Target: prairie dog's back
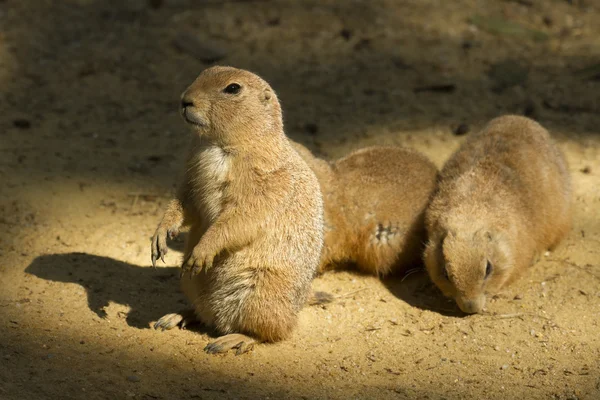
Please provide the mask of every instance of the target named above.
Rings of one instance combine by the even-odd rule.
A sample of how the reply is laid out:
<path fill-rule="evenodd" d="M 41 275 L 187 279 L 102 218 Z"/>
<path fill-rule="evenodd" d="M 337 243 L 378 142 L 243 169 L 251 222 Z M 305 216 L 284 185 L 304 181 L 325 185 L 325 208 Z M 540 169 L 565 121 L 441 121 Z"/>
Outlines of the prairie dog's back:
<path fill-rule="evenodd" d="M 528 118 L 517 116 L 504 116 L 492 120 L 484 129 L 468 138 L 456 153 L 448 161 L 440 173 L 440 191 L 452 191 L 455 199 L 463 204 L 449 204 L 449 207 L 470 207 L 469 203 L 487 204 L 501 209 L 519 213 L 531 224 L 530 234 L 536 239 L 546 243 L 555 240 L 552 236 L 553 216 L 571 213 L 571 183 L 567 165 L 564 157 L 553 141 L 548 132 L 538 123 Z M 478 191 L 472 191 L 472 185 L 477 185 Z"/>
<path fill-rule="evenodd" d="M 423 214 L 436 183 L 437 169 L 434 164 L 418 152 L 394 146 L 374 146 L 361 149 L 331 163 L 315 157 L 304 146 L 292 142 L 293 147 L 317 175 L 323 195 L 325 215 L 325 240 L 321 266 L 322 270 L 340 265 L 354 264 L 363 271 L 381 276 L 394 272 L 400 272 L 420 263 L 425 233 Z"/>
<path fill-rule="evenodd" d="M 295 299 L 298 310 L 304 305 L 310 284 L 318 269 L 318 262 L 315 262 L 315 256 L 320 254 L 323 243 L 323 200 L 318 180 L 314 173 L 303 159 L 293 151 L 289 151 L 289 162 L 290 174 L 294 180 L 289 196 L 288 206 L 282 211 L 282 215 L 275 217 L 266 223 L 273 225 L 267 229 L 268 234 L 264 239 L 266 251 L 272 252 L 272 242 L 280 241 L 281 237 L 293 237 L 295 241 L 284 241 L 285 245 L 278 249 L 279 254 L 273 254 L 278 260 L 284 259 L 284 263 L 273 261 L 273 265 L 292 275 L 291 279 L 296 287 L 301 288 Z M 293 246 L 299 242 L 303 246 Z"/>
<path fill-rule="evenodd" d="M 434 187 L 438 170 L 433 163 L 420 153 L 400 147 L 386 146 L 378 146 L 359 150 L 335 162 L 333 167 L 339 179 L 338 186 L 348 199 L 355 199 L 353 208 L 351 203 L 346 206 L 358 213 L 352 217 L 358 220 L 364 217 L 364 210 L 375 210 L 385 204 L 385 212 L 392 212 L 400 220 L 411 221 L 414 215 L 422 212 Z"/>

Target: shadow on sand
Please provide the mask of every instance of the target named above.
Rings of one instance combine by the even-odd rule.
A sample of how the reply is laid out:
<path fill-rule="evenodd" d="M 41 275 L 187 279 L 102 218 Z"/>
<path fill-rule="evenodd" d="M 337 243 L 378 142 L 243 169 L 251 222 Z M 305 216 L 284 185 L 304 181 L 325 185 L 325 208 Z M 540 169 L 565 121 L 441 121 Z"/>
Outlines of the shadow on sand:
<path fill-rule="evenodd" d="M 126 318 L 128 325 L 141 329 L 150 327 L 151 323 L 167 313 L 177 312 L 186 309 L 187 303 L 180 291 L 178 282 L 179 268 L 174 267 L 156 268 L 141 267 L 105 257 L 81 253 L 69 253 L 38 256 L 28 267 L 25 272 L 50 281 L 79 284 L 86 290 L 89 308 L 101 318 L 107 317 L 104 308 L 111 302 L 129 306 L 131 309 Z"/>

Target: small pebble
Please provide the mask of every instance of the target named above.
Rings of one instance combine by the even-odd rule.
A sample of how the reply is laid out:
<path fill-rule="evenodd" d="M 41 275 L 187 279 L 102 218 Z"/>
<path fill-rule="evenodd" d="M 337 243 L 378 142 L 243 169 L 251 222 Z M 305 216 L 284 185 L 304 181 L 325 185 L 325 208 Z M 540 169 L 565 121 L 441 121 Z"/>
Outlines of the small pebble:
<path fill-rule="evenodd" d="M 127 380 L 131 382 L 139 382 L 140 380 L 140 378 L 139 377 L 134 375 L 129 375 L 131 376 L 127 376 Z"/>
<path fill-rule="evenodd" d="M 182 32 L 175 37 L 172 43 L 177 49 L 194 57 L 205 63 L 211 63 L 219 61 L 226 57 L 228 53 L 223 44 L 214 40 L 204 37 L 197 36 L 194 32 L 189 31 L 187 32 Z"/>
<path fill-rule="evenodd" d="M 29 120 L 25 119 L 15 119 L 17 120 L 13 120 L 13 125 L 18 128 L 23 129 L 29 129 L 31 126 L 31 124 Z"/>
<path fill-rule="evenodd" d="M 163 4 L 163 0 L 148 0 L 148 4 L 151 8 L 156 9 L 160 9 Z"/>
<path fill-rule="evenodd" d="M 453 129 L 453 134 L 457 136 L 461 136 L 466 134 L 468 133 L 470 129 L 468 125 L 464 123 L 461 123 Z"/>
<path fill-rule="evenodd" d="M 352 36 L 352 32 L 348 29 L 344 28 L 346 29 L 342 29 L 342 32 L 341 30 L 340 34 L 345 40 L 350 40 L 350 39 Z"/>
<path fill-rule="evenodd" d="M 307 123 L 306 125 L 305 123 L 304 129 L 307 133 L 311 135 L 315 135 L 318 133 L 319 129 L 318 125 L 314 123 Z"/>
<path fill-rule="evenodd" d="M 523 115 L 535 119 L 537 115 L 537 108 L 534 102 L 530 101 L 528 101 L 525 105 L 523 111 Z"/>
<path fill-rule="evenodd" d="M 502 365 L 501 369 L 504 370 L 508 369 L 509 366 L 507 364 L 503 364 L 505 365 Z"/>
<path fill-rule="evenodd" d="M 271 26 L 276 26 L 280 25 L 281 21 L 282 20 L 278 17 L 274 17 L 276 18 L 269 19 L 267 22 L 268 25 Z"/>

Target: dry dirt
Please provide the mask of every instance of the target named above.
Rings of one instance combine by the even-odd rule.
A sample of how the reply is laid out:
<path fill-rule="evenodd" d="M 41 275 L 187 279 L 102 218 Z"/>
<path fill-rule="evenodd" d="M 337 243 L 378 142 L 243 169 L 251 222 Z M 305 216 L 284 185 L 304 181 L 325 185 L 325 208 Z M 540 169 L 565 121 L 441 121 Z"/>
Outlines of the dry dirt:
<path fill-rule="evenodd" d="M 596 0 L 510 0 L 234 1 L 0 0 L 0 399 L 160 399 L 265 398 L 600 399 L 600 2 Z M 564 244 L 534 267 L 520 281 L 489 303 L 486 314 L 465 317 L 436 291 L 423 273 L 382 281 L 350 272 L 330 273 L 315 280 L 314 287 L 339 295 L 333 305 L 304 309 L 293 339 L 273 345 L 258 345 L 250 354 L 211 356 L 202 351 L 213 333 L 200 330 L 153 331 L 148 326 L 163 314 L 186 307 L 177 282 L 180 242 L 156 271 L 150 267 L 149 240 L 181 171 L 188 134 L 178 114 L 178 95 L 207 64 L 199 59 L 225 57 L 218 62 L 252 70 L 269 80 L 282 99 L 288 135 L 329 159 L 370 144 L 393 143 L 421 150 L 440 166 L 463 139 L 453 132 L 479 128 L 486 120 L 504 113 L 530 114 L 552 131 L 568 158 L 576 189 L 575 227 Z M 198 46 L 219 46 L 213 55 Z"/>

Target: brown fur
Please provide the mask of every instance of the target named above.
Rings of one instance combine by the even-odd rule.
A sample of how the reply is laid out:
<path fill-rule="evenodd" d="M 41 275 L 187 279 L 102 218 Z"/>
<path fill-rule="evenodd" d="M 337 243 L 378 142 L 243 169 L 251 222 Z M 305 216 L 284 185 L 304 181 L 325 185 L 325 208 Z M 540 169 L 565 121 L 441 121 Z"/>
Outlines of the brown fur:
<path fill-rule="evenodd" d="M 296 324 L 298 312 L 308 299 L 312 279 L 317 269 L 323 240 L 322 199 L 317 179 L 311 170 L 292 148 L 284 133 L 280 105 L 274 92 L 264 80 L 249 72 L 228 67 L 213 67 L 203 71 L 182 96 L 183 116 L 192 126 L 194 132 L 185 177 L 177 198 L 171 201 L 152 241 L 152 261 L 163 257 L 167 250 L 166 235 L 176 235 L 181 226 L 189 225 L 190 229 L 184 252 L 184 271 L 181 281 L 183 291 L 194 307 L 196 317 L 222 334 L 242 333 L 260 341 L 275 342 L 289 337 Z M 233 335 L 207 346 L 207 352 L 222 351 L 241 345 L 236 342 L 242 335 Z M 242 86 L 239 94 L 228 94 L 223 91 L 231 82 Z M 159 320 L 157 327 L 164 327 Z"/>
<path fill-rule="evenodd" d="M 321 262 L 321 271 L 348 263 L 354 264 L 364 272 L 380 276 L 405 271 L 408 267 L 420 263 L 426 235 L 424 224 L 424 212 L 436 183 L 437 169 L 426 157 L 414 151 L 397 147 L 369 147 L 354 152 L 332 163 L 314 157 L 310 151 L 298 143 L 293 143 L 294 147 L 316 173 L 320 183 L 325 205 L 325 240 Z"/>
<path fill-rule="evenodd" d="M 425 216 L 429 239 L 424 258 L 429 275 L 446 296 L 453 297 L 464 312 L 479 312 L 484 307 L 486 294 L 493 294 L 516 279 L 541 253 L 556 246 L 570 230 L 572 212 L 571 183 L 566 161 L 546 130 L 536 122 L 525 117 L 506 116 L 493 119 L 482 131 L 467 138 L 461 147 L 447 162 L 441 172 L 439 185 Z M 490 262 L 490 275 L 486 278 L 487 262 Z"/>

